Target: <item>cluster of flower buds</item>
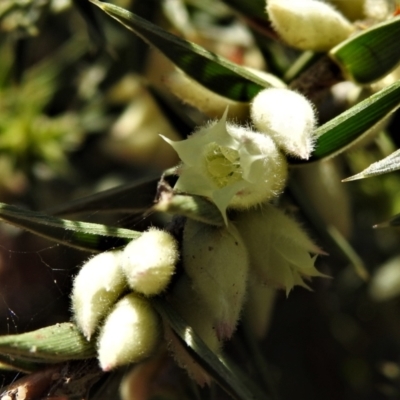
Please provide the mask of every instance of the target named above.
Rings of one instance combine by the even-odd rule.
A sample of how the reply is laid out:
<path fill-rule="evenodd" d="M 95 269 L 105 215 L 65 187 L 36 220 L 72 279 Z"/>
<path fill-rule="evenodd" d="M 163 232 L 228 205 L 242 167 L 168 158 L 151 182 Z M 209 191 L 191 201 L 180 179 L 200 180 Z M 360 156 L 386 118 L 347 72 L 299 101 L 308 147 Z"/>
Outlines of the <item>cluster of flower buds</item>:
<path fill-rule="evenodd" d="M 158 295 L 166 289 L 175 271 L 175 266 L 179 258 L 177 242 L 168 232 L 152 228 L 128 244 L 123 250 L 110 251 L 98 254 L 84 264 L 75 278 L 71 297 L 73 314 L 77 325 L 88 340 L 98 334 L 97 342 L 98 356 L 102 369 L 106 371 L 125 364 L 141 361 L 151 355 L 155 350 L 160 339 L 161 326 L 158 315 L 149 302 L 147 296 Z"/>

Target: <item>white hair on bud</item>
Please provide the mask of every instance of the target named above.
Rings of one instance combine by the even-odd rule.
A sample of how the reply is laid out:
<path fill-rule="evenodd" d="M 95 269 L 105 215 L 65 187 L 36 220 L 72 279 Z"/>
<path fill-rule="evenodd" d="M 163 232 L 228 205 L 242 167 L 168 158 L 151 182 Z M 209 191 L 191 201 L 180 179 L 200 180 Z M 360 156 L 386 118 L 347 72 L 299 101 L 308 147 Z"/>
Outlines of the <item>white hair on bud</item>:
<path fill-rule="evenodd" d="M 101 319 L 107 314 L 114 303 L 121 294 L 126 286 L 126 282 L 120 266 L 120 251 L 110 251 L 98 254 L 85 263 L 74 280 L 71 297 L 73 314 L 77 325 L 87 339 L 89 340 L 95 331 Z"/>
<path fill-rule="evenodd" d="M 98 341 L 98 357 L 101 367 L 104 371 L 108 371 L 117 367 L 141 361 L 147 358 L 155 351 L 160 339 L 161 325 L 159 316 L 147 300 L 134 293 L 131 293 L 120 300 L 111 311 L 101 329 Z"/>
<path fill-rule="evenodd" d="M 271 88 L 260 91 L 255 97 L 251 105 L 251 116 L 254 126 L 262 133 L 268 134 L 284 152 L 293 156 L 305 159 L 309 158 L 314 148 L 315 139 L 314 130 L 315 132 L 316 119 L 313 105 L 302 95 L 291 90 L 278 88 Z"/>
<path fill-rule="evenodd" d="M 143 233 L 139 238 L 132 241 L 127 245 L 123 251 L 121 258 L 122 267 L 129 285 L 133 290 L 146 295 L 157 295 L 166 289 L 175 271 L 175 266 L 179 258 L 178 245 L 173 236 L 169 233 L 152 227 L 149 231 Z"/>

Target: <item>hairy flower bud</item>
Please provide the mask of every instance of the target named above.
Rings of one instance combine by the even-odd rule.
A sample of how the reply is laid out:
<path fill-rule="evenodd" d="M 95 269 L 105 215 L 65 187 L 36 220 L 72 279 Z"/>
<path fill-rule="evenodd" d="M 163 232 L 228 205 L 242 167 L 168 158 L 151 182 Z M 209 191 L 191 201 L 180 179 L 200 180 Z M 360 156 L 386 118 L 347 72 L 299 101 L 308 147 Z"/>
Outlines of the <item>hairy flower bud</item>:
<path fill-rule="evenodd" d="M 316 121 L 314 109 L 310 102 L 302 95 L 291 90 L 280 88 L 270 88 L 261 91 L 255 97 L 251 105 L 251 117 L 254 125 L 260 132 L 268 134 L 284 152 L 293 156 L 308 159 L 313 151 L 315 138 L 314 133 Z"/>
<path fill-rule="evenodd" d="M 194 289 L 210 310 L 212 315 L 218 339 L 230 338 L 236 327 L 245 298 L 248 269 L 248 257 L 246 249 L 238 233 L 234 227 L 225 228 L 218 228 L 192 220 L 187 220 L 184 230 L 182 254 L 183 264 L 187 274 L 190 278 Z"/>
<path fill-rule="evenodd" d="M 325 276 L 314 267 L 315 257 L 311 257 L 309 253 L 321 254 L 322 252 L 311 240 L 295 221 L 273 206 L 266 204 L 262 208 L 241 213 L 237 216 L 236 225 L 244 241 L 249 253 L 251 267 L 261 279 L 265 283 L 277 288 L 285 289 L 287 295 L 296 284 L 308 288 L 304 280 L 317 276 Z"/>
<path fill-rule="evenodd" d="M 89 340 L 95 331 L 101 319 L 107 314 L 114 303 L 122 293 L 126 285 L 126 282 L 120 266 L 121 251 L 110 251 L 96 255 L 84 264 L 74 281 L 71 298 L 72 302 L 72 308 L 75 320 L 85 337 Z"/>
<path fill-rule="evenodd" d="M 247 128 L 236 126 L 226 122 L 227 110 L 222 119 L 207 125 L 184 141 L 174 142 L 164 138 L 177 152 L 183 163 L 178 170 L 179 178 L 174 189 L 183 192 L 208 197 L 214 202 L 223 215 L 227 224 L 226 207 L 244 209 L 268 200 L 280 194 L 284 186 L 287 175 L 287 163 L 284 157 L 279 151 L 271 138 L 252 131 Z"/>
<path fill-rule="evenodd" d="M 291 46 L 304 50 L 322 51 L 327 51 L 347 38 L 354 30 L 353 25 L 341 14 L 328 4 L 317 0 L 268 0 L 267 5 L 267 12 L 274 28 L 285 41 Z"/>
<path fill-rule="evenodd" d="M 150 356 L 155 350 L 159 342 L 161 327 L 159 316 L 147 301 L 135 293 L 131 293 L 123 298 L 117 303 L 108 316 L 101 330 L 98 341 L 98 356 L 101 367 L 104 371 L 108 371 L 117 367 L 132 363 L 138 362 Z"/>
<path fill-rule="evenodd" d="M 129 285 L 133 290 L 146 295 L 156 295 L 162 292 L 168 285 L 172 276 L 175 271 L 175 265 L 179 258 L 177 242 L 170 233 L 152 227 L 149 231 L 143 233 L 139 238 L 132 241 L 127 245 L 123 251 L 121 258 L 121 265 Z"/>

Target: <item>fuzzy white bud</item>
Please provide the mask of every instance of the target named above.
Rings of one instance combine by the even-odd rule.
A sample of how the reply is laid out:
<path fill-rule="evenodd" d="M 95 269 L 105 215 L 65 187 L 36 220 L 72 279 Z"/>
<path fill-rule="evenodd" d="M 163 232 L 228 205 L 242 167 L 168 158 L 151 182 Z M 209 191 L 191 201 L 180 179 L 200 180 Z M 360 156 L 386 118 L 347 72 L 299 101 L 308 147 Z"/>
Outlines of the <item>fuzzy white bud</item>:
<path fill-rule="evenodd" d="M 201 300 L 205 302 L 212 314 L 218 339 L 230 338 L 236 327 L 245 298 L 248 269 L 248 257 L 246 248 L 236 229 L 232 226 L 228 228 L 218 228 L 192 220 L 187 220 L 184 230 L 182 254 L 184 268 Z"/>
<path fill-rule="evenodd" d="M 354 30 L 353 25 L 341 14 L 328 4 L 317 0 L 268 0 L 267 7 L 267 11 L 273 26 L 280 36 L 291 46 L 304 50 L 320 51 L 322 52 L 327 51 L 349 37 Z"/>
<path fill-rule="evenodd" d="M 149 296 L 158 294 L 166 289 L 175 270 L 175 266 L 179 258 L 178 245 L 173 236 L 169 233 L 152 227 L 149 231 L 143 233 L 139 238 L 132 241 L 127 245 L 123 251 L 121 258 L 121 265 L 129 285 L 135 291 Z"/>
<path fill-rule="evenodd" d="M 179 178 L 174 188 L 178 191 L 208 197 L 214 202 L 221 212 L 227 224 L 226 210 L 229 207 L 239 209 L 244 209 L 266 201 L 280 194 L 286 181 L 287 173 L 287 163 L 285 158 L 280 152 L 271 138 L 253 131 L 248 128 L 237 126 L 226 122 L 227 110 L 222 119 L 205 126 L 187 139 L 179 142 L 174 142 L 164 138 L 177 152 L 183 164 L 178 170 Z"/>
<path fill-rule="evenodd" d="M 73 314 L 78 327 L 80 328 L 85 337 L 89 340 L 95 331 L 102 318 L 106 316 L 113 304 L 122 293 L 126 285 L 126 282 L 120 266 L 121 251 L 110 251 L 96 255 L 84 264 L 74 280 L 71 297 Z"/>
<path fill-rule="evenodd" d="M 269 135 L 285 153 L 304 159 L 308 159 L 313 151 L 315 139 L 314 133 L 316 122 L 314 109 L 311 103 L 302 95 L 298 93 L 287 89 L 276 88 L 264 89 L 256 95 L 251 105 L 251 116 L 254 126 L 261 132 Z"/>
<path fill-rule="evenodd" d="M 159 342 L 161 329 L 160 318 L 149 302 L 135 293 L 131 293 L 120 300 L 111 311 L 101 329 L 98 341 L 98 356 L 101 367 L 104 371 L 108 371 L 117 367 L 141 361 L 150 356 L 156 349 Z"/>

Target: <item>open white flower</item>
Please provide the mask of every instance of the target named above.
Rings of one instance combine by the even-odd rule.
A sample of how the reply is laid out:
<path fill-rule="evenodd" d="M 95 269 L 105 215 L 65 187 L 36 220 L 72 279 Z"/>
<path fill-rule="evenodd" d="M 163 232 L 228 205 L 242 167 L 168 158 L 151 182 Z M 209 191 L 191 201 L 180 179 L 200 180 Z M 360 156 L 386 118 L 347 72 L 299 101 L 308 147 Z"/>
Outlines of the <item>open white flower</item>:
<path fill-rule="evenodd" d="M 245 127 L 241 127 L 226 122 L 227 110 L 220 121 L 210 123 L 196 132 L 186 140 L 175 142 L 163 137 L 176 151 L 183 163 L 178 170 L 179 178 L 175 186 L 176 190 L 190 194 L 205 196 L 211 199 L 219 209 L 227 222 L 226 213 L 227 208 L 245 209 L 268 200 L 278 195 L 284 187 L 287 175 L 287 162 L 271 138 Z"/>

